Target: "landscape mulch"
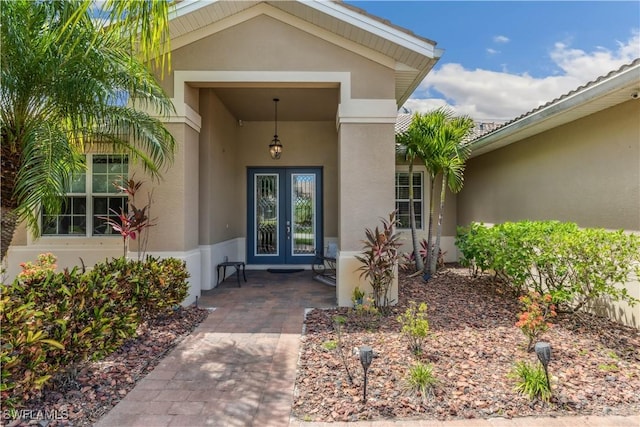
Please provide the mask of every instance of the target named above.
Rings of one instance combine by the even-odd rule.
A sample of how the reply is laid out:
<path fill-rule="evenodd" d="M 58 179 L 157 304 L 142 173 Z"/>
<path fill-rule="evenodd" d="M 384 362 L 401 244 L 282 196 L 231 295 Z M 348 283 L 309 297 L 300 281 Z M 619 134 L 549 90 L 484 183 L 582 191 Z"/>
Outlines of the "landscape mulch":
<path fill-rule="evenodd" d="M 440 419 L 514 417 L 534 415 L 627 415 L 640 413 L 640 336 L 638 330 L 590 315 L 571 316 L 559 315 L 552 329 L 541 337 L 552 345 L 552 358 L 549 369 L 552 380 L 553 397 L 550 402 L 531 401 L 515 392 L 507 375 L 516 360 L 536 361 L 535 355 L 526 351 L 526 338 L 515 325 L 519 308 L 516 297 L 487 277 L 471 278 L 466 269 L 450 267 L 426 283 L 401 273 L 399 281 L 399 302 L 385 318 L 354 316 L 350 309 L 314 310 L 307 316 L 296 382 L 293 412 L 300 420 L 328 422 L 385 419 Z M 174 314 L 140 326 L 137 335 L 104 360 L 83 365 L 75 375 L 62 376 L 44 390 L 40 398 L 29 401 L 26 406 L 34 416 L 41 413 L 64 415 L 63 419 L 11 420 L 3 414 L 0 424 L 10 426 L 90 426 L 113 407 L 173 348 L 207 317 L 207 310 L 190 307 L 177 310 Z M 422 355 L 416 358 L 409 350 L 407 341 L 402 337 L 396 317 L 406 309 L 409 301 L 427 302 L 430 331 Z M 421 396 L 407 390 L 405 378 L 409 369 L 417 360 L 432 363 L 438 382 L 431 396 Z M 364 403 L 362 368 L 354 350 L 363 345 L 371 345 L 376 355 L 368 372 L 367 399 Z M 347 319 L 339 342 L 354 383 L 349 381 L 339 350 L 326 343 L 338 341 L 332 319 L 337 314 Z"/>
<path fill-rule="evenodd" d="M 300 420 L 320 422 L 418 418 L 443 420 L 473 418 L 573 415 L 628 415 L 640 413 L 640 339 L 639 330 L 588 314 L 557 316 L 552 328 L 540 338 L 552 346 L 549 372 L 553 394 L 549 402 L 533 400 L 514 391 L 514 381 L 507 376 L 516 361 L 538 363 L 535 353 L 526 352 L 526 337 L 515 325 L 520 307 L 516 296 L 487 276 L 471 277 L 467 269 L 450 267 L 426 283 L 419 277 L 411 278 L 401 272 L 399 282 L 399 302 L 389 315 L 380 319 L 358 315 L 351 309 L 312 310 L 307 317 L 301 352 L 293 407 L 294 415 Z M 409 301 L 427 302 L 430 332 L 420 356 L 413 356 L 395 318 L 407 308 Z M 405 379 L 410 367 L 418 361 L 432 364 L 437 383 L 433 392 L 423 396 L 408 389 Z M 361 345 L 371 346 L 376 354 L 369 369 L 366 402 L 363 395 L 363 370 L 356 352 Z M 338 338 L 332 318 L 338 314 L 346 319 Z M 349 380 L 345 364 L 354 381 Z"/>
<path fill-rule="evenodd" d="M 149 322 L 143 322 L 138 328 L 136 337 L 127 340 L 118 350 L 99 362 L 88 362 L 79 367 L 75 373 L 60 375 L 49 385 L 44 388 L 40 397 L 26 402 L 21 413 L 25 419 L 14 419 L 8 410 L 3 410 L 0 425 L 13 426 L 35 425 L 44 427 L 63 426 L 91 426 L 119 402 L 135 385 L 137 381 L 141 379 L 153 369 L 165 355 L 194 330 L 208 315 L 208 310 L 192 307 L 181 308 L 166 316 L 161 317 Z"/>

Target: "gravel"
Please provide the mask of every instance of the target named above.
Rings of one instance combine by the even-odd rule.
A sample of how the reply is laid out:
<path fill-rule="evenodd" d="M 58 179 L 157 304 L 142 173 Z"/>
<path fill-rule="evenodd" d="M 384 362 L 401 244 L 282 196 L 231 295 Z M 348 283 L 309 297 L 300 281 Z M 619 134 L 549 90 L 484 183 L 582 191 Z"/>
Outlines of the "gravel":
<path fill-rule="evenodd" d="M 559 315 L 551 329 L 541 337 L 552 346 L 552 359 L 549 366 L 553 396 L 550 401 L 530 400 L 514 391 L 514 381 L 506 377 L 516 361 L 537 362 L 535 354 L 526 352 L 526 338 L 515 325 L 519 308 L 516 297 L 493 283 L 489 277 L 470 278 L 467 269 L 449 267 L 427 283 L 400 273 L 399 303 L 390 315 L 381 319 L 357 317 L 349 309 L 315 310 L 309 313 L 302 345 L 293 408 L 295 416 L 300 420 L 320 422 L 418 418 L 443 420 L 473 418 L 573 415 L 628 415 L 640 413 L 640 336 L 638 330 L 587 314 L 577 316 Z M 410 300 L 427 303 L 430 333 L 421 356 L 416 357 L 409 351 L 408 343 L 402 335 L 396 317 L 405 310 Z M 405 381 L 408 370 L 417 360 L 432 364 L 437 383 L 433 392 L 425 396 L 409 391 Z M 363 370 L 353 350 L 362 345 L 370 345 L 377 355 L 368 371 L 367 400 L 363 401 Z M 337 314 L 347 318 L 339 340 L 331 320 Z M 346 364 L 353 378 L 351 383 L 338 349 L 343 347 Z"/>

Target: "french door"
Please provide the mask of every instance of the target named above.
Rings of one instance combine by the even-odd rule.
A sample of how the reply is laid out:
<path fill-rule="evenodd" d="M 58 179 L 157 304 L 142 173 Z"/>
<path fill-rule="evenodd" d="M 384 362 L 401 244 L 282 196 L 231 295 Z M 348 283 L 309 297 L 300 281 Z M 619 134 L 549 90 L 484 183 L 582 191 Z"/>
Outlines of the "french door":
<path fill-rule="evenodd" d="M 247 259 L 249 264 L 312 264 L 316 251 L 321 251 L 323 246 L 322 213 L 322 168 L 317 168 L 248 168 Z"/>

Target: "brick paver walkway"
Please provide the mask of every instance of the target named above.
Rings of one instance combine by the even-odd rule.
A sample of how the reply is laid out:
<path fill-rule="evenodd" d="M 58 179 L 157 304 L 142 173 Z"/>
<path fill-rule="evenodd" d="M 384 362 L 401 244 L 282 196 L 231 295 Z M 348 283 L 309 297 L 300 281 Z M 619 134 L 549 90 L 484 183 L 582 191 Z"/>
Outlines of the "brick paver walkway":
<path fill-rule="evenodd" d="M 297 361 L 305 308 L 333 306 L 335 302 L 335 288 L 311 280 L 311 273 L 273 274 L 265 272 L 247 271 L 248 282 L 239 289 L 233 276 L 214 290 L 205 292 L 199 303 L 202 307 L 215 307 L 206 320 L 170 353 L 114 408 L 95 425 L 102 427 L 129 426 L 160 427 L 171 426 L 190 427 L 207 426 L 342 427 L 355 425 L 359 427 L 570 427 L 640 427 L 640 417 L 577 417 L 504 419 L 439 421 L 388 421 L 345 423 L 309 423 L 290 419 Z"/>

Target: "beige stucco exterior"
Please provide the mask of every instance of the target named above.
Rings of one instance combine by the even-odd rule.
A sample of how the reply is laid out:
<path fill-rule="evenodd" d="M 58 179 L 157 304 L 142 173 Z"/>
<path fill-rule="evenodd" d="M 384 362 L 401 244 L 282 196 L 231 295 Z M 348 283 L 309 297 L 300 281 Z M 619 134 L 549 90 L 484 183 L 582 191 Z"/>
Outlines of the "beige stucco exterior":
<path fill-rule="evenodd" d="M 354 256 L 360 252 L 365 227 L 374 227 L 394 209 L 394 127 L 398 104 L 433 66 L 439 56 L 432 43 L 333 2 L 229 3 L 204 2 L 178 6 L 172 25 L 172 70 L 159 78 L 177 111 L 165 121 L 178 146 L 172 166 L 164 172 L 162 182 L 152 182 L 138 172 L 137 178 L 147 181 L 141 192 L 153 192 L 152 216 L 156 225 L 150 229 L 147 253 L 184 259 L 191 276 L 188 303 L 192 303 L 202 290 L 217 286 L 216 265 L 226 259 L 248 261 L 248 169 L 255 168 L 315 167 L 322 170 L 322 242 L 338 244 L 336 298 L 339 305 L 349 305 L 354 286 L 367 287 L 356 271 L 358 264 Z M 9 252 L 9 264 L 17 266 L 20 261 L 33 259 L 43 251 L 65 249 L 58 253 L 60 268 L 76 265 L 77 254 L 82 253 L 88 267 L 105 257 L 118 256 L 122 248 L 120 237 L 50 237 L 31 240 L 22 229 Z M 273 134 L 272 98 L 279 98 L 283 109 L 277 127 L 285 151 L 279 160 L 271 160 L 267 149 Z M 390 299 L 397 300 L 396 281 Z M 271 266 L 252 263 L 247 269 Z M 135 256 L 135 242 L 129 255 Z M 346 33 L 334 26 L 350 29 Z"/>
<path fill-rule="evenodd" d="M 525 219 L 536 220 L 551 219 L 576 222 L 579 226 L 640 231 L 640 128 L 638 120 L 640 116 L 640 101 L 630 100 L 624 103 L 469 160 L 465 174 L 465 186 L 458 198 L 458 223 L 463 226 L 473 221 L 496 223 Z"/>
<path fill-rule="evenodd" d="M 640 101 L 631 100 L 476 157 L 469 160 L 465 174 L 465 187 L 458 196 L 457 223 L 466 226 L 472 221 L 496 224 L 508 221 L 531 220 L 554 220 L 574 222 L 583 227 L 592 227 L 640 233 Z M 606 304 L 603 300 L 595 310 L 629 325 L 640 326 L 640 306 L 630 307 L 627 303 Z M 640 299 L 640 284 L 636 278 L 625 285 L 631 296 Z"/>

